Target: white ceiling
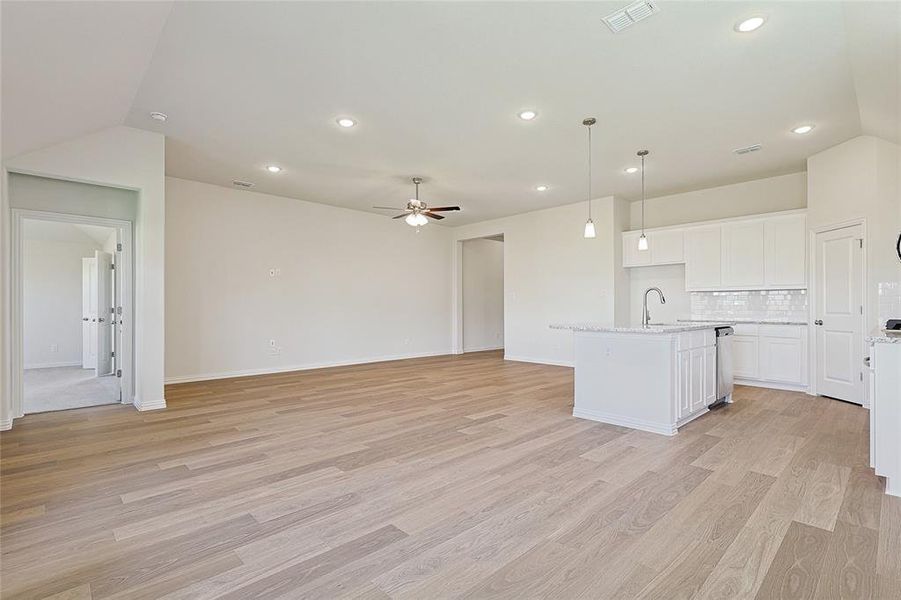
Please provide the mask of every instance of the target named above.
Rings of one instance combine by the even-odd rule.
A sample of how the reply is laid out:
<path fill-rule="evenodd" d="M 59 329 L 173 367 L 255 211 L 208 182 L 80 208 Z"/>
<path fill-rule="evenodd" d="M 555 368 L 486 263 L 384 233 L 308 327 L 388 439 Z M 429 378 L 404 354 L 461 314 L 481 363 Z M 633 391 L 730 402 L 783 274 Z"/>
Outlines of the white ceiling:
<path fill-rule="evenodd" d="M 455 225 L 578 201 L 586 196 L 584 116 L 596 116 L 593 194 L 637 198 L 639 178 L 623 174 L 638 149 L 648 148 L 648 191 L 653 196 L 803 170 L 807 156 L 864 132 L 897 139 L 898 4 L 859 2 L 660 2 L 660 13 L 619 34 L 610 33 L 599 19 L 628 2 L 367 2 L 207 2 L 161 3 L 55 4 L 39 9 L 3 2 L 3 145 L 28 148 L 58 137 L 123 122 L 135 126 L 167 135 L 167 174 L 227 186 L 233 178 L 254 181 L 258 191 L 365 210 L 373 204 L 402 205 L 412 192 L 409 175 L 425 176 L 422 198 L 432 204 L 460 204 L 464 212 L 449 216 L 445 223 Z M 760 12 L 769 18 L 765 26 L 750 35 L 733 32 L 735 21 Z M 817 123 L 814 132 L 804 138 L 791 134 L 788 129 L 805 122 Z M 754 143 L 763 143 L 763 151 L 739 157 L 730 150 Z M 334 124 L 338 115 L 352 115 L 360 124 L 349 131 Z M 539 117 L 528 124 L 515 116 L 523 108 L 536 108 Z M 162 125 L 147 118 L 154 109 L 170 115 Z M 274 163 L 286 169 L 276 176 L 262 167 Z M 53 96 L 54 102 L 35 102 L 34 94 Z M 547 193 L 533 191 L 537 183 L 551 186 Z"/>

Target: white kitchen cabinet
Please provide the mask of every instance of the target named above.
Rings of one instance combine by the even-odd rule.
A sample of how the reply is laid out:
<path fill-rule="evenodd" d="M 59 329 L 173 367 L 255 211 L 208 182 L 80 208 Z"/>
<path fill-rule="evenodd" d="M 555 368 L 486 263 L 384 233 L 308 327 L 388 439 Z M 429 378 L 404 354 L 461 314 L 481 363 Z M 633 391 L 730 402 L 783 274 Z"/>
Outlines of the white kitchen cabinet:
<path fill-rule="evenodd" d="M 722 269 L 722 252 L 721 225 L 716 225 L 686 229 L 684 233 L 684 243 L 686 266 L 686 287 L 687 291 L 700 290 L 707 290 L 720 288 L 722 283 L 721 273 Z"/>
<path fill-rule="evenodd" d="M 757 335 L 739 335 L 737 334 L 733 336 L 732 348 L 733 360 L 733 374 L 735 378 L 757 379 L 759 375 L 759 344 Z"/>
<path fill-rule="evenodd" d="M 760 366 L 759 377 L 762 381 L 770 381 L 800 385 L 802 381 L 802 359 L 802 343 L 800 339 L 769 337 L 760 337 L 759 344 Z"/>
<path fill-rule="evenodd" d="M 641 231 L 624 232 L 622 237 L 623 249 L 623 267 L 629 267 L 678 264 L 684 262 L 683 241 L 683 232 L 678 230 L 647 231 L 649 249 L 642 251 L 638 250 L 638 242 Z"/>
<path fill-rule="evenodd" d="M 761 289 L 765 284 L 765 248 L 764 237 L 765 224 L 763 220 L 743 221 L 723 224 L 721 232 L 722 238 L 722 270 L 721 285 L 728 289 Z"/>
<path fill-rule="evenodd" d="M 651 255 L 650 250 L 642 251 L 638 251 L 638 241 L 641 231 L 633 231 L 631 232 L 624 232 L 622 237 L 623 251 L 623 267 L 647 266 L 651 264 Z"/>
<path fill-rule="evenodd" d="M 712 330 L 701 332 L 693 332 L 689 334 L 681 334 L 677 342 L 677 378 L 676 417 L 678 422 L 685 422 L 705 411 L 708 406 L 716 401 L 716 356 L 715 337 Z"/>
<path fill-rule="evenodd" d="M 764 239 L 765 267 L 765 286 L 771 288 L 807 288 L 807 270 L 806 215 L 800 214 L 768 218 L 765 223 Z"/>
<path fill-rule="evenodd" d="M 872 371 L 872 395 L 870 399 L 870 461 L 877 475 L 885 477 L 885 494 L 901 496 L 901 436 L 897 435 L 901 427 L 901 343 L 894 343 L 887 338 L 870 343 L 870 367 Z"/>

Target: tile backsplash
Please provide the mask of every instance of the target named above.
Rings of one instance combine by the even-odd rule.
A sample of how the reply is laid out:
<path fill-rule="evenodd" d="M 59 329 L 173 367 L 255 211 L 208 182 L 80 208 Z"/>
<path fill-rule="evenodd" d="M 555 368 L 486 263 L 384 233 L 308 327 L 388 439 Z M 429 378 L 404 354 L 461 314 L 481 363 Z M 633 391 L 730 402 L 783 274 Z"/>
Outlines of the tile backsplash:
<path fill-rule="evenodd" d="M 714 319 L 723 318 L 757 320 L 771 320 L 808 322 L 808 296 L 806 290 L 768 290 L 758 291 L 691 292 L 691 319 Z"/>
<path fill-rule="evenodd" d="M 878 309 L 879 327 L 882 328 L 888 319 L 901 319 L 901 282 L 880 282 L 878 285 Z"/>

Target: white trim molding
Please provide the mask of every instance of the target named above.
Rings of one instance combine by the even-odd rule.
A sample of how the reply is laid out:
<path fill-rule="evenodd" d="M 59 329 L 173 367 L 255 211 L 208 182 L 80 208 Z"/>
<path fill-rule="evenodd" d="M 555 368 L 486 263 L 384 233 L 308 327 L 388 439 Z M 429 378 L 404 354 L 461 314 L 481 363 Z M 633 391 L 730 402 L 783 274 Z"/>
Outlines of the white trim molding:
<path fill-rule="evenodd" d="M 574 407 L 573 412 L 574 417 L 640 430 L 668 436 L 674 436 L 678 431 L 677 426 L 669 423 L 661 423 L 642 420 L 632 418 L 589 409 L 585 409 Z"/>
<path fill-rule="evenodd" d="M 144 402 L 140 399 L 136 398 L 134 402 L 134 406 L 136 410 L 141 411 L 147 411 L 164 409 L 167 407 L 165 398 L 155 400 L 155 401 Z"/>
<path fill-rule="evenodd" d="M 574 368 L 574 365 L 572 361 L 558 361 L 539 358 L 534 357 L 518 356 L 505 354 L 504 359 L 509 361 L 542 364 L 552 366 L 556 366 Z"/>
<path fill-rule="evenodd" d="M 24 365 L 24 370 L 29 370 L 53 368 L 74 367 L 81 367 L 82 363 L 79 361 L 63 361 L 63 362 L 28 364 Z"/>

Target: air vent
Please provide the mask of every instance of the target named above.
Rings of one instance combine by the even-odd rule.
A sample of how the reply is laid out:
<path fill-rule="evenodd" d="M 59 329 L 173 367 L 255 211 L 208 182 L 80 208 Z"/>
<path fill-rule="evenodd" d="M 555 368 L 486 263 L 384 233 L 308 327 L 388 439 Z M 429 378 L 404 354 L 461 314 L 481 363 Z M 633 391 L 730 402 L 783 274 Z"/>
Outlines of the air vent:
<path fill-rule="evenodd" d="M 762 149 L 762 144 L 754 144 L 752 145 L 740 148 L 734 149 L 733 152 L 738 155 L 742 155 L 758 151 Z"/>
<path fill-rule="evenodd" d="M 235 187 L 238 187 L 248 189 L 254 187 L 255 184 L 251 182 L 239 180 L 233 180 L 232 183 Z"/>
<path fill-rule="evenodd" d="M 649 17 L 660 11 L 656 4 L 647 0 L 640 0 L 630 5 L 607 16 L 602 19 L 603 21 L 613 33 L 617 33 L 636 23 Z"/>

